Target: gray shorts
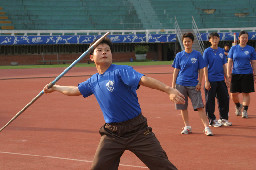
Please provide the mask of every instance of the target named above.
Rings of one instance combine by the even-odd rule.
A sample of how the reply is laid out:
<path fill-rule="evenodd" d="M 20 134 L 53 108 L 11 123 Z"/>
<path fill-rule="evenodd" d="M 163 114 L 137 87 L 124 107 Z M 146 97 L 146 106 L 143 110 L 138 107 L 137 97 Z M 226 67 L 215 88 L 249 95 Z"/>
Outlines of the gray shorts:
<path fill-rule="evenodd" d="M 202 98 L 201 91 L 197 91 L 195 86 L 184 86 L 176 84 L 176 89 L 180 92 L 185 96 L 185 104 L 176 104 L 176 109 L 179 110 L 187 110 L 188 104 L 188 97 L 189 97 L 192 103 L 193 108 L 196 112 L 198 108 L 204 108 L 204 106 Z"/>

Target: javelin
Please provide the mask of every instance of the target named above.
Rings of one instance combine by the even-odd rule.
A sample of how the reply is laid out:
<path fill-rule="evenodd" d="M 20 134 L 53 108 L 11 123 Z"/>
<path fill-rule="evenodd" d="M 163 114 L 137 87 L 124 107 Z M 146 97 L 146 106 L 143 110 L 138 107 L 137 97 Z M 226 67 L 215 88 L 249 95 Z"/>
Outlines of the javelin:
<path fill-rule="evenodd" d="M 75 65 L 83 58 L 101 42 L 109 33 L 108 31 L 107 33 L 106 33 L 91 46 L 77 59 L 68 67 L 58 76 L 50 83 L 49 82 L 48 88 L 50 88 L 62 77 Z M 31 105 L 41 96 L 45 93 L 44 92 L 43 90 L 34 98 L 21 110 L 5 125 L 0 129 L 0 132 L 5 128 L 21 114 Z"/>

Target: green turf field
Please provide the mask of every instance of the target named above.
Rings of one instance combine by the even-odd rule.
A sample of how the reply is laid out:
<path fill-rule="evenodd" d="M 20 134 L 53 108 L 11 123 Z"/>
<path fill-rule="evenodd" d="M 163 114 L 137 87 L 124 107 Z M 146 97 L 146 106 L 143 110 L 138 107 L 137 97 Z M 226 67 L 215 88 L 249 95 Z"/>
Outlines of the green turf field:
<path fill-rule="evenodd" d="M 136 62 L 117 62 L 112 64 L 123 65 L 137 66 L 150 65 L 171 65 L 173 61 L 142 61 L 138 62 L 134 61 Z M 63 67 L 67 67 L 71 64 L 59 64 L 57 65 L 27 65 L 9 66 L 0 66 L 0 69 L 21 69 L 38 68 L 48 68 Z M 74 66 L 76 67 L 94 67 L 95 65 L 93 63 L 89 64 L 85 63 L 79 63 Z"/>

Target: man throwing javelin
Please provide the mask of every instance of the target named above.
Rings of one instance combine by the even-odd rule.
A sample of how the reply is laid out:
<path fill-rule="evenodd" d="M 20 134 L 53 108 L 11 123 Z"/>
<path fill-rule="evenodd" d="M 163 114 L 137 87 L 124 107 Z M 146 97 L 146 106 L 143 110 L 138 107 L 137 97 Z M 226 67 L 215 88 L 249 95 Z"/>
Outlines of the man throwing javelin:
<path fill-rule="evenodd" d="M 176 90 L 155 79 L 146 76 L 135 71 L 132 67 L 116 65 L 112 64 L 112 42 L 106 37 L 93 51 L 90 57 L 91 60 L 95 62 L 96 68 L 98 72 L 84 82 L 81 83 L 76 86 L 65 86 L 55 85 L 51 88 L 48 89 L 48 84 L 44 89 L 44 93 L 50 93 L 54 91 L 57 91 L 66 95 L 73 96 L 83 95 L 84 98 L 94 94 L 100 106 L 104 116 L 105 124 L 100 129 L 101 139 L 94 158 L 91 169 L 96 170 L 107 170 L 105 169 L 117 170 L 119 165 L 120 159 L 125 150 L 129 150 L 133 153 L 152 170 L 165 170 L 178 169 L 169 161 L 165 152 L 149 126 L 147 124 L 147 119 L 142 115 L 136 91 L 139 87 L 141 85 L 162 91 L 168 94 L 171 101 L 180 104 L 185 104 L 184 96 Z"/>

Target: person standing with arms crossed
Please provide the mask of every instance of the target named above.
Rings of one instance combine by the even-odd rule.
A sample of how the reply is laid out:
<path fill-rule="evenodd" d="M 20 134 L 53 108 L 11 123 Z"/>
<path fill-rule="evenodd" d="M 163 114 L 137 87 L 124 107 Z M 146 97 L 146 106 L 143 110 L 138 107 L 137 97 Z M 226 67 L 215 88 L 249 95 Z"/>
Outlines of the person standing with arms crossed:
<path fill-rule="evenodd" d="M 163 149 L 152 131 L 152 128 L 148 126 L 146 118 L 142 115 L 136 91 L 140 85 L 159 90 L 168 94 L 171 101 L 178 103 L 185 103 L 183 95 L 176 90 L 155 79 L 146 76 L 137 72 L 132 67 L 112 64 L 112 43 L 107 37 L 94 49 L 90 57 L 92 61 L 94 61 L 98 72 L 88 79 L 77 86 L 66 86 L 54 85 L 52 88 L 48 89 L 48 84 L 44 89 L 45 93 L 52 93 L 54 90 L 69 96 L 78 96 L 83 95 L 84 98 L 94 94 L 100 106 L 104 116 L 105 124 L 100 129 L 101 138 L 93 161 L 91 169 L 96 170 L 107 170 L 105 169 L 118 170 L 120 159 L 125 150 L 129 150 L 135 154 L 146 166 L 153 170 L 173 170 L 177 169 L 168 159 L 166 153 Z"/>
<path fill-rule="evenodd" d="M 185 33 L 182 38 L 183 43 L 185 50 L 177 54 L 173 63 L 172 67 L 174 67 L 172 86 L 182 93 L 185 97 L 186 104 L 176 104 L 176 109 L 181 110 L 181 114 L 185 125 L 181 134 L 187 134 L 192 133 L 192 129 L 189 123 L 188 112 L 187 108 L 188 106 L 188 96 L 191 100 L 192 104 L 195 111 L 197 111 L 205 128 L 204 133 L 208 136 L 212 136 L 213 134 L 211 130 L 208 125 L 208 122 L 206 114 L 204 110 L 204 106 L 201 94 L 201 84 L 203 75 L 203 71 L 205 64 L 203 59 L 201 53 L 192 49 L 194 39 L 194 35 L 191 33 Z M 197 77 L 199 73 L 199 78 Z"/>
<path fill-rule="evenodd" d="M 256 53 L 253 47 L 247 45 L 248 39 L 248 33 L 245 31 L 241 31 L 239 34 L 239 44 L 232 47 L 231 48 L 229 52 L 228 59 L 228 63 L 227 74 L 229 78 L 229 81 L 231 81 L 230 89 L 231 97 L 236 106 L 235 114 L 240 117 L 241 113 L 241 112 L 243 108 L 242 117 L 243 118 L 248 118 L 248 113 L 247 113 L 250 102 L 250 94 L 251 92 L 255 92 L 254 86 L 254 82 L 256 82 Z M 240 104 L 239 97 L 239 93 L 242 93 L 242 105 Z M 233 66 L 232 73 L 231 75 L 231 69 Z"/>
<path fill-rule="evenodd" d="M 204 68 L 205 82 L 205 96 L 206 104 L 205 108 L 208 118 L 210 126 L 217 127 L 219 127 L 223 125 L 226 126 L 230 126 L 233 124 L 232 123 L 228 121 L 229 113 L 229 96 L 227 87 L 225 81 L 225 76 L 228 84 L 227 75 L 227 70 L 226 65 L 227 61 L 224 53 L 224 49 L 223 49 L 219 47 L 218 46 L 220 40 L 219 35 L 219 34 L 215 32 L 209 34 L 209 42 L 211 43 L 211 47 L 208 48 L 204 51 L 203 58 L 207 66 L 207 67 Z M 217 122 L 214 112 L 216 112 L 215 111 L 215 97 L 217 98 L 220 118 Z"/>

